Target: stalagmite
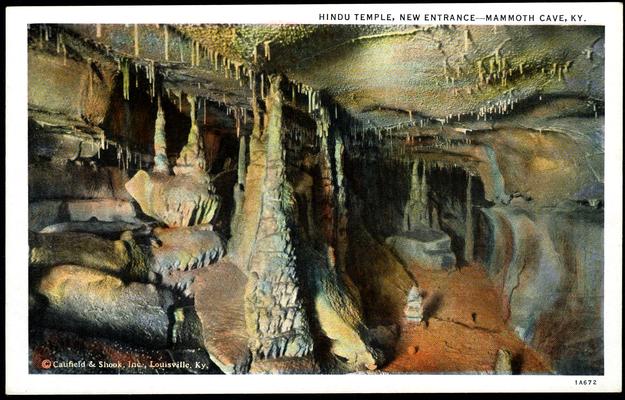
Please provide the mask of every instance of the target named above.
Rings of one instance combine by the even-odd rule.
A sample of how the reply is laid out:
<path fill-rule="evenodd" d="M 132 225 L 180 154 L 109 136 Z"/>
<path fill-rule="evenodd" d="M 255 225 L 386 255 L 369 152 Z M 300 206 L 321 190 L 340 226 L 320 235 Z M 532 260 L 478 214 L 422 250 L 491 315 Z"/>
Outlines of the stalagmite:
<path fill-rule="evenodd" d="M 170 168 L 166 150 L 166 142 L 165 119 L 164 112 L 161 105 L 161 99 L 159 95 L 158 100 L 158 106 L 157 117 L 155 122 L 154 143 L 154 161 L 153 172 L 169 174 L 170 172 Z"/>
<path fill-rule="evenodd" d="M 408 294 L 406 302 L 406 306 L 404 310 L 406 321 L 411 322 L 418 324 L 422 321 L 423 317 L 423 299 L 416 286 L 412 286 Z"/>
<path fill-rule="evenodd" d="M 203 141 L 199 134 L 199 129 L 197 123 L 197 113 L 196 109 L 197 105 L 197 101 L 194 96 L 188 95 L 187 97 L 190 107 L 190 113 L 191 127 L 188 135 L 188 139 L 186 144 L 181 151 L 179 157 L 176 162 L 174 169 L 175 174 L 191 172 L 204 172 L 206 165 L 203 142 Z"/>

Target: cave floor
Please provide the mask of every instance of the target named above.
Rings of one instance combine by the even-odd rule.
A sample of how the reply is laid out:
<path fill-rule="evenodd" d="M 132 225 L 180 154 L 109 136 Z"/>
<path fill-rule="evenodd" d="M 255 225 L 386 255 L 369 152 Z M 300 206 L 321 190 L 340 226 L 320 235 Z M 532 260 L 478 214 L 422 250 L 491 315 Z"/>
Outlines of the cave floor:
<path fill-rule="evenodd" d="M 406 323 L 401 327 L 400 336 L 395 349 L 395 357 L 381 369 L 385 372 L 396 373 L 493 373 L 497 350 L 503 348 L 510 350 L 513 356 L 512 366 L 514 373 L 534 374 L 549 373 L 551 369 L 546 358 L 523 343 L 505 323 L 502 317 L 500 298 L 483 268 L 478 265 L 470 265 L 451 272 L 430 271 L 417 267 L 409 268 L 424 296 L 424 312 L 425 320 L 420 324 Z"/>

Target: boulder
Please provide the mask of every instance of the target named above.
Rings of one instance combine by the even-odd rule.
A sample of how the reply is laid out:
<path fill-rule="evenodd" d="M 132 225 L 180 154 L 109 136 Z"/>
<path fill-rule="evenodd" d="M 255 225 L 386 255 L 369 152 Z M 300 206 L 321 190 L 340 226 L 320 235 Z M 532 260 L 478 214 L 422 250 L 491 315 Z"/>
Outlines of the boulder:
<path fill-rule="evenodd" d="M 50 269 L 40 280 L 35 289 L 39 296 L 45 298 L 46 306 L 38 323 L 43 325 L 71 331 L 83 332 L 93 336 L 111 337 L 151 347 L 166 347 L 168 343 L 168 332 L 170 324 L 168 310 L 174 300 L 171 292 L 159 289 L 155 285 L 135 283 L 126 284 L 121 279 L 98 270 L 74 265 L 60 265 Z"/>
<path fill-rule="evenodd" d="M 454 254 L 451 250 L 451 238 L 444 232 L 424 227 L 408 232 L 405 232 L 400 235 L 388 237 L 385 242 L 392 248 L 394 253 L 408 266 L 415 265 L 428 270 L 449 270 L 455 267 L 456 263 L 456 259 Z"/>
<path fill-rule="evenodd" d="M 302 357 L 286 357 L 270 359 L 255 360 L 252 364 L 249 372 L 256 374 L 319 374 L 321 371 L 312 356 L 306 356 Z"/>
<path fill-rule="evenodd" d="M 137 202 L 145 214 L 163 222 L 168 226 L 173 227 L 188 226 L 211 223 L 218 211 L 220 204 L 220 197 L 216 194 L 210 178 L 207 174 L 200 173 L 171 176 L 164 174 L 149 174 L 141 169 L 125 186 L 129 193 Z"/>

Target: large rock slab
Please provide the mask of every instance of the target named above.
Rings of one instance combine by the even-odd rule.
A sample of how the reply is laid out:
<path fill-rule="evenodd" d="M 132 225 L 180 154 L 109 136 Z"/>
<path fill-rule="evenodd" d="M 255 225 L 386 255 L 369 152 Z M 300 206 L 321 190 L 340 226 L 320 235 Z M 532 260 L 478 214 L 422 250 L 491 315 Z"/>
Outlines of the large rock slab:
<path fill-rule="evenodd" d="M 216 194 L 210 178 L 207 174 L 200 173 L 171 176 L 164 174 L 150 174 L 140 169 L 125 186 L 129 193 L 139 204 L 145 214 L 165 223 L 171 227 L 188 226 L 211 223 L 220 208 L 220 197 Z"/>
<path fill-rule="evenodd" d="M 177 270 L 186 271 L 205 267 L 219 260 L 225 253 L 225 247 L 222 240 L 218 234 L 211 229 L 212 227 L 208 225 L 198 225 L 191 227 L 163 228 L 155 228 L 152 233 L 159 242 L 160 246 L 152 248 L 153 261 L 152 266 L 153 271 L 163 274 L 173 270 Z"/>
<path fill-rule="evenodd" d="M 108 240 L 92 234 L 72 232 L 52 233 L 41 233 L 29 232 L 29 263 L 32 268 L 39 270 L 44 268 L 67 264 L 83 266 L 109 273 L 128 280 L 139 281 L 147 281 L 151 278 L 147 261 L 139 246 L 134 241 L 131 234 L 123 234 L 121 240 Z"/>
<path fill-rule="evenodd" d="M 118 278 L 99 270 L 72 265 L 59 265 L 49 270 L 38 283 L 35 289 L 39 296 L 44 296 L 46 305 L 39 322 L 43 325 L 73 331 L 82 332 L 95 336 L 112 337 L 151 347 L 166 347 L 168 343 L 168 332 L 170 324 L 168 310 L 173 304 L 173 296 L 170 291 L 160 289 L 150 284 L 131 283 L 127 284 Z"/>
<path fill-rule="evenodd" d="M 449 270 L 455 267 L 456 263 L 456 259 L 454 254 L 451 250 L 451 240 L 449 236 L 442 231 L 421 227 L 409 232 L 405 232 L 400 235 L 388 237 L 385 242 L 392 248 L 394 253 L 408 266 L 416 265 L 429 270 Z"/>
<path fill-rule="evenodd" d="M 132 223 L 137 222 L 136 213 L 133 205 L 128 201 L 111 198 L 103 199 L 77 200 L 67 201 L 65 204 L 67 215 L 70 221 L 88 221 L 92 219 L 107 222 L 122 221 Z"/>
<path fill-rule="evenodd" d="M 251 360 L 251 356 L 248 344 L 249 339 L 246 328 L 244 310 L 244 296 L 247 278 L 235 265 L 224 262 L 220 262 L 210 268 L 199 270 L 193 285 L 196 311 L 202 325 L 202 331 L 205 347 L 214 363 L 224 372 L 229 374 L 247 372 Z"/>

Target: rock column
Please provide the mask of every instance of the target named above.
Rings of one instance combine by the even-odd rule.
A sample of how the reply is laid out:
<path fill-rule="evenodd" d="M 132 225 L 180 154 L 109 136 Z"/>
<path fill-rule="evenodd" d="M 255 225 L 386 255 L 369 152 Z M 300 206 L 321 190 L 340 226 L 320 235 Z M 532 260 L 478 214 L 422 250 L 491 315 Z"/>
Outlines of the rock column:
<path fill-rule="evenodd" d="M 250 347 L 255 360 L 274 359 L 285 357 L 300 357 L 309 355 L 312 351 L 313 345 L 296 274 L 295 256 L 290 229 L 288 223 L 294 209 L 290 188 L 286 182 L 284 150 L 282 140 L 282 110 L 283 98 L 280 89 L 280 77 L 272 77 L 270 90 L 266 100 L 268 121 L 265 129 L 266 141 L 266 166 L 261 190 L 260 207 L 260 218 L 256 229 L 255 240 L 248 266 L 249 270 L 249 279 L 246 291 L 246 322 L 251 339 Z"/>

